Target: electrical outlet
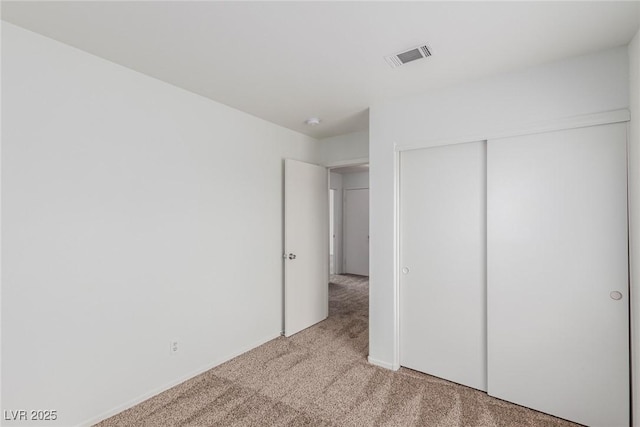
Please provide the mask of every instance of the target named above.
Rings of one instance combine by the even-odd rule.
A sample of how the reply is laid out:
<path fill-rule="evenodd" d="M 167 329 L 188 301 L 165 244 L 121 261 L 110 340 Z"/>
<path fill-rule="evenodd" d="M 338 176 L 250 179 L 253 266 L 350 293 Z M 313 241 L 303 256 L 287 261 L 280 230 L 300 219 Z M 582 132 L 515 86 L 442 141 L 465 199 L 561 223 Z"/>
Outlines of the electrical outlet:
<path fill-rule="evenodd" d="M 173 340 L 171 341 L 170 342 L 170 352 L 172 355 L 176 355 L 178 353 L 179 349 L 179 345 L 178 340 Z"/>

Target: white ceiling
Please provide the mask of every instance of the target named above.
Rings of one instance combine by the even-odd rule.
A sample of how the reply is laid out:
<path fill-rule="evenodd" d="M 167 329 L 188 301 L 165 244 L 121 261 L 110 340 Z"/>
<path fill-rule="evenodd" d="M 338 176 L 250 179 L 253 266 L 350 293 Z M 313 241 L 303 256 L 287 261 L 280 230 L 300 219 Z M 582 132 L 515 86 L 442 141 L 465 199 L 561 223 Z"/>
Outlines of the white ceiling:
<path fill-rule="evenodd" d="M 387 98 L 405 95 L 484 76 L 627 44 L 638 29 L 639 2 L 292 2 L 124 1 L 18 2 L 2 1 L 2 19 L 288 128 L 319 138 L 362 130 L 368 127 L 368 106 Z M 430 43 L 434 57 L 391 69 L 382 57 L 424 42 Z M 306 127 L 304 120 L 315 115 L 324 121 L 317 127 Z"/>

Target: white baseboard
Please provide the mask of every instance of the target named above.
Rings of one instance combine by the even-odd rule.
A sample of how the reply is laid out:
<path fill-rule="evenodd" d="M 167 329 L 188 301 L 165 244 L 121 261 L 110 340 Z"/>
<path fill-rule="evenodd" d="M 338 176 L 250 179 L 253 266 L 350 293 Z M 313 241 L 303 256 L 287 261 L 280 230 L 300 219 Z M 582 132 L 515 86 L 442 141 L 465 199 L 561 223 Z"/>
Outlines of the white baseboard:
<path fill-rule="evenodd" d="M 97 416 L 78 424 L 79 427 L 89 427 L 136 405 L 175 386 L 184 382 L 213 368 L 246 352 L 255 348 L 265 343 L 281 336 L 282 334 L 278 333 L 264 338 L 254 343 L 244 347 L 226 356 L 193 371 L 192 372 L 144 394 L 137 397 L 125 403 L 107 411 Z"/>
<path fill-rule="evenodd" d="M 390 370 L 397 371 L 399 368 L 399 366 L 396 366 L 392 363 L 390 363 L 375 359 L 368 356 L 367 359 L 370 364 L 374 365 Z"/>

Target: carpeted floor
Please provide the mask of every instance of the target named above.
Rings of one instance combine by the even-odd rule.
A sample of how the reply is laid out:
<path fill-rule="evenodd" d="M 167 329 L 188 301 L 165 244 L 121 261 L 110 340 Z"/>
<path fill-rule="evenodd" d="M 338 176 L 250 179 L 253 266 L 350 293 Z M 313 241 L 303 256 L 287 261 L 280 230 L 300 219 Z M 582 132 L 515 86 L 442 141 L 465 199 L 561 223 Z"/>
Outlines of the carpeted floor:
<path fill-rule="evenodd" d="M 493 398 L 479 391 L 406 369 L 394 372 L 368 364 L 368 281 L 366 277 L 341 275 L 331 277 L 330 292 L 330 314 L 328 319 L 289 338 L 280 337 L 200 375 L 98 424 L 102 427 L 119 426 L 411 426 L 546 426 L 575 426 L 575 424 Z"/>

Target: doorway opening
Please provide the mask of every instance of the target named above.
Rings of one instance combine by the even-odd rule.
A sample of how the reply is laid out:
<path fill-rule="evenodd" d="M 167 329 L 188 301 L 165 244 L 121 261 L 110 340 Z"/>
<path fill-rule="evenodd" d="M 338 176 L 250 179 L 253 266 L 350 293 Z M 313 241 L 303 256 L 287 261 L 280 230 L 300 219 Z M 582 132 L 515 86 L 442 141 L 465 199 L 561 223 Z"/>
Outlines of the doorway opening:
<path fill-rule="evenodd" d="M 369 277 L 369 164 L 356 164 L 329 169 L 329 240 L 329 255 L 330 275 L 350 274 Z"/>
<path fill-rule="evenodd" d="M 336 314 L 347 305 L 360 300 L 358 310 L 350 309 L 346 312 L 359 315 L 363 331 L 368 329 L 368 258 L 369 254 L 368 235 L 368 188 L 369 184 L 368 167 L 364 162 L 347 166 L 343 164 L 332 167 L 321 166 L 286 158 L 284 164 L 284 286 L 283 335 L 288 337 L 307 329 L 331 316 L 331 307 L 337 308 Z M 332 286 L 341 290 L 358 291 L 359 298 L 350 298 L 351 292 L 331 295 Z M 338 275 L 358 276 L 358 281 L 340 281 Z M 355 225 L 345 230 L 347 224 Z"/>
<path fill-rule="evenodd" d="M 329 244 L 330 270 L 328 288 L 328 328 L 336 332 L 336 344 L 345 349 L 351 354 L 356 354 L 364 358 L 368 357 L 369 343 L 369 191 L 369 163 L 361 163 L 329 168 L 329 213 L 330 223 Z M 347 337 L 339 331 L 349 330 Z"/>

